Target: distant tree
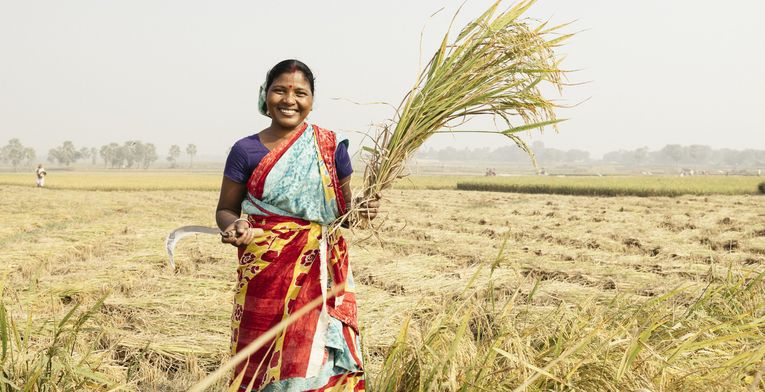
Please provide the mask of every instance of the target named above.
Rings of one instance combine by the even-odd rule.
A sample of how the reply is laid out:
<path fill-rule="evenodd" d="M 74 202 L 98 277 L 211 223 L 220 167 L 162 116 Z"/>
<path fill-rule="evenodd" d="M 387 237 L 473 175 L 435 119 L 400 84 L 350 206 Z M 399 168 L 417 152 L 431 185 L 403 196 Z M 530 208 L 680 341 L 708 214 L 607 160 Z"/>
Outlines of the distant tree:
<path fill-rule="evenodd" d="M 144 143 L 137 140 L 123 142 L 122 145 L 113 142 L 100 148 L 99 153 L 101 157 L 104 161 L 105 167 L 110 166 L 113 168 L 141 168 L 146 169 L 154 162 L 158 159 L 155 146 L 151 143 Z"/>
<path fill-rule="evenodd" d="M 643 165 L 649 162 L 651 154 L 647 147 L 642 147 L 634 150 L 619 150 L 606 153 L 602 159 L 605 162 L 618 163 L 624 165 Z"/>
<path fill-rule="evenodd" d="M 543 147 L 537 150 L 532 149 L 536 156 L 539 162 L 550 162 L 548 163 L 556 162 L 560 162 L 565 160 L 565 153 L 560 150 L 552 148 L 547 148 Z"/>
<path fill-rule="evenodd" d="M 186 148 L 186 153 L 189 155 L 190 159 L 190 168 L 193 167 L 193 160 L 197 152 L 197 148 L 195 144 L 188 144 Z"/>
<path fill-rule="evenodd" d="M 420 159 L 429 159 L 431 158 L 432 148 L 428 147 L 424 147 L 419 149 L 415 152 L 415 158 Z"/>
<path fill-rule="evenodd" d="M 15 172 L 21 163 L 29 165 L 35 159 L 36 155 L 34 149 L 25 147 L 22 144 L 19 139 L 15 138 L 9 140 L 8 144 L 4 146 L 0 150 L 0 161 L 11 164 Z"/>
<path fill-rule="evenodd" d="M 123 154 L 118 143 L 112 142 L 107 147 L 110 153 L 109 158 L 109 164 L 111 168 L 121 168 L 124 160 Z"/>
<path fill-rule="evenodd" d="M 145 147 L 145 151 L 143 157 L 142 166 L 144 169 L 148 169 L 150 165 L 158 159 L 158 155 L 157 154 L 155 145 L 151 143 L 147 143 L 144 147 Z"/>
<path fill-rule="evenodd" d="M 712 155 L 712 150 L 709 146 L 701 145 L 691 145 L 688 149 L 688 155 L 690 159 L 693 163 L 698 164 L 708 163 L 707 161 Z"/>
<path fill-rule="evenodd" d="M 79 149 L 78 154 L 78 159 L 89 159 L 91 158 L 90 153 L 91 153 L 90 149 L 86 147 L 83 147 Z"/>
<path fill-rule="evenodd" d="M 619 150 L 617 151 L 612 151 L 604 154 L 602 160 L 605 162 L 618 163 L 622 163 L 625 155 L 627 153 L 623 150 Z"/>
<path fill-rule="evenodd" d="M 441 150 L 437 153 L 437 159 L 441 161 L 448 161 L 455 160 L 457 156 L 457 150 L 453 147 L 450 146 Z"/>
<path fill-rule="evenodd" d="M 111 144 L 109 145 L 103 145 L 99 150 L 99 154 L 104 162 L 104 166 L 105 168 L 112 162 L 113 156 L 115 152 L 113 149 Z"/>
<path fill-rule="evenodd" d="M 686 156 L 684 147 L 680 145 L 676 144 L 667 145 L 659 151 L 660 157 L 665 161 L 670 162 L 674 164 L 678 164 L 684 161 Z"/>
<path fill-rule="evenodd" d="M 143 154 L 144 150 L 143 145 L 140 141 L 126 141 L 121 147 L 125 160 L 124 166 L 128 168 L 132 168 L 138 162 L 140 166 L 140 164 L 143 160 Z"/>
<path fill-rule="evenodd" d="M 635 150 L 634 151 L 632 155 L 633 155 L 633 160 L 635 164 L 640 165 L 646 163 L 647 160 L 649 156 L 649 151 L 647 147 L 642 147 Z"/>
<path fill-rule="evenodd" d="M 24 158 L 23 160 L 26 165 L 31 165 L 34 160 L 35 160 L 36 156 L 35 150 L 34 149 L 30 147 L 26 147 L 25 149 L 24 147 L 24 155 L 23 153 Z"/>
<path fill-rule="evenodd" d="M 585 162 L 589 160 L 590 153 L 586 151 L 582 150 L 572 149 L 573 150 L 568 150 L 563 153 L 565 157 L 565 161 L 571 163 L 580 162 Z"/>
<path fill-rule="evenodd" d="M 527 154 L 520 149 L 514 146 L 507 145 L 498 148 L 491 153 L 492 160 L 502 162 L 510 162 L 521 163 L 530 161 Z"/>
<path fill-rule="evenodd" d="M 48 160 L 52 162 L 55 161 L 59 163 L 68 166 L 82 157 L 81 152 L 77 150 L 71 141 L 65 141 L 62 145 L 56 148 L 49 150 Z"/>
<path fill-rule="evenodd" d="M 740 156 L 740 152 L 736 150 L 729 149 L 720 149 L 719 152 L 722 161 L 725 165 L 732 166 L 738 166 L 741 161 Z"/>
<path fill-rule="evenodd" d="M 117 143 L 113 143 L 114 147 L 115 154 L 113 160 L 113 167 L 120 168 L 126 168 L 128 165 L 129 155 L 131 154 L 129 145 L 127 143 L 120 145 Z"/>
<path fill-rule="evenodd" d="M 181 151 L 180 147 L 177 145 L 172 145 L 170 148 L 167 158 L 167 159 L 171 164 L 171 168 L 175 168 L 176 167 L 176 163 L 179 157 L 180 157 Z"/>
<path fill-rule="evenodd" d="M 739 152 L 738 155 L 738 160 L 737 164 L 743 166 L 753 166 L 761 162 L 760 157 L 761 156 L 760 151 L 755 150 L 751 149 L 746 149 Z"/>
<path fill-rule="evenodd" d="M 90 149 L 90 154 L 92 166 L 97 164 L 97 159 L 99 151 L 97 148 L 93 147 L 91 148 Z"/>

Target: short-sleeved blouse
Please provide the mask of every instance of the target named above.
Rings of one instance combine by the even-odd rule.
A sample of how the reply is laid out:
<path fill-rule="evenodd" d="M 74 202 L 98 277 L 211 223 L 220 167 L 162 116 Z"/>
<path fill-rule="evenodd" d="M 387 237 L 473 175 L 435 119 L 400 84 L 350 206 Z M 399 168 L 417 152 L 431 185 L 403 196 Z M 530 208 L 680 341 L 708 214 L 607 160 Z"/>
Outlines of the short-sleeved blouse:
<path fill-rule="evenodd" d="M 242 184 L 246 184 L 254 170 L 263 158 L 268 154 L 269 150 L 261 141 L 258 134 L 254 134 L 241 139 L 234 144 L 228 156 L 224 169 L 224 176 L 235 182 Z M 337 175 L 339 179 L 345 178 L 352 174 L 353 170 L 351 164 L 351 160 L 348 152 L 346 143 L 339 143 L 335 152 L 335 162 L 337 170 Z"/>

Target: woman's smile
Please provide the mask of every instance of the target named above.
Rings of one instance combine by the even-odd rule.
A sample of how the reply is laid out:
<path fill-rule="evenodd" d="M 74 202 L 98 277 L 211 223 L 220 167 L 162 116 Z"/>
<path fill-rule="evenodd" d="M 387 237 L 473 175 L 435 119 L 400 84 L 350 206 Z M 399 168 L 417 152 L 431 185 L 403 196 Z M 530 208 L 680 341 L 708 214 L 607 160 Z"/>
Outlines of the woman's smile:
<path fill-rule="evenodd" d="M 277 109 L 284 115 L 287 116 L 292 116 L 297 114 L 298 112 L 298 110 L 296 109 L 282 108 Z"/>

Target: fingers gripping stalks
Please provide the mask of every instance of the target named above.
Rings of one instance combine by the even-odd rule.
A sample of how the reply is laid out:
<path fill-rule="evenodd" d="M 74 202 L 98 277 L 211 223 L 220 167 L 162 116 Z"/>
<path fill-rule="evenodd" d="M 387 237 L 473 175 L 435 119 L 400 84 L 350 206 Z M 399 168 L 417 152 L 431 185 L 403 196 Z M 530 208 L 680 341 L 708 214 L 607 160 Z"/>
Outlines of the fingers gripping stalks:
<path fill-rule="evenodd" d="M 376 194 L 371 197 L 367 197 L 361 196 L 354 198 L 351 207 L 348 212 L 339 218 L 336 222 L 335 226 L 339 226 L 347 228 L 368 228 L 371 226 L 370 221 L 376 218 L 379 214 L 380 202 L 381 198 L 379 194 Z"/>

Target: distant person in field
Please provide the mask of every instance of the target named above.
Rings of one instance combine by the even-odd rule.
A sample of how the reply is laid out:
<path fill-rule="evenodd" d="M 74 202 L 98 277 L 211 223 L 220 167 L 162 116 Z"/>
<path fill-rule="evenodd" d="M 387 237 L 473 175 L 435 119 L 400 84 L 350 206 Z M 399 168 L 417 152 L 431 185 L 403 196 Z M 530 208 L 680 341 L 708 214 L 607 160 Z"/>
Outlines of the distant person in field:
<path fill-rule="evenodd" d="M 268 73 L 260 94 L 259 111 L 271 119 L 270 127 L 235 142 L 227 158 L 216 214 L 217 224 L 224 234 L 222 241 L 238 247 L 237 283 L 232 318 L 232 354 L 236 353 L 291 314 L 340 284 L 345 285 L 334 298 L 326 298 L 323 306 L 313 310 L 276 336 L 236 369 L 237 375 L 246 370 L 240 389 L 245 390 L 251 381 L 255 390 L 280 391 L 336 390 L 363 391 L 365 380 L 358 325 L 355 288 L 348 257 L 347 244 L 340 230 L 328 233 L 328 226 L 349 209 L 352 198 L 350 184 L 352 169 L 348 150 L 348 140 L 332 131 L 304 122 L 313 107 L 314 75 L 305 64 L 297 60 L 285 60 L 275 65 Z M 380 202 L 372 201 L 362 206 L 361 219 L 373 219 Z"/>
<path fill-rule="evenodd" d="M 42 164 L 38 164 L 36 171 L 36 183 L 37 187 L 44 187 L 45 177 L 47 174 Z"/>

